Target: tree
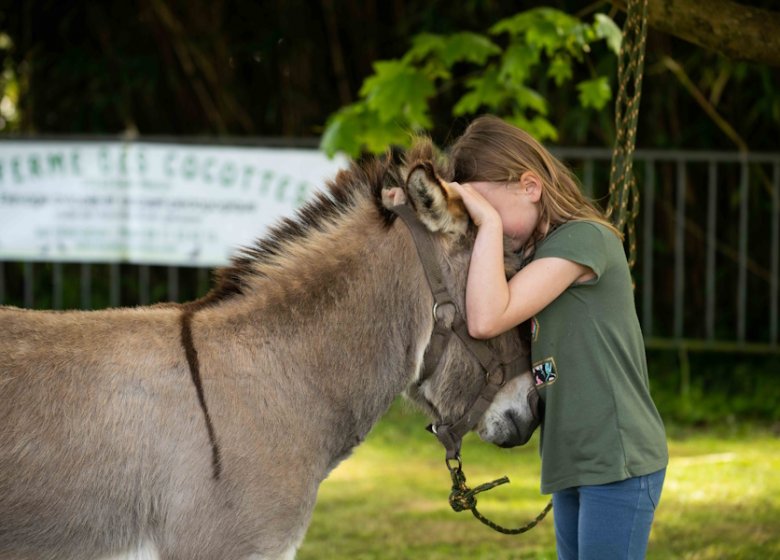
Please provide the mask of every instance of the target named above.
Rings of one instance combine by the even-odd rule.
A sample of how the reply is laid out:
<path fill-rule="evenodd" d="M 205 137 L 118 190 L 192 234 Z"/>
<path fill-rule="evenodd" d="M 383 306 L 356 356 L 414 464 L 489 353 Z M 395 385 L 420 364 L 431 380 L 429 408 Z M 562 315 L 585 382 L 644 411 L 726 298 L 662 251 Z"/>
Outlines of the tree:
<path fill-rule="evenodd" d="M 454 5 L 448 0 L 365 0 L 274 0 L 259 3 L 249 0 L 142 0 L 138 2 L 71 0 L 0 0 L 0 134 L 113 134 L 278 137 L 317 140 L 329 115 L 358 98 L 360 88 L 376 60 L 401 59 L 419 33 L 450 37 L 462 31 L 485 36 L 503 50 L 509 35 L 487 33 L 496 22 L 516 15 L 518 3 L 511 0 L 476 0 Z M 650 27 L 638 142 L 660 147 L 730 149 L 742 142 L 757 150 L 776 149 L 777 128 L 780 123 L 780 85 L 776 69 L 764 64 L 728 58 Z M 529 87 L 539 93 L 548 107 L 546 119 L 555 124 L 559 143 L 570 145 L 610 145 L 612 136 L 611 102 L 602 111 L 582 107 L 574 84 L 597 77 L 609 77 L 614 88 L 615 60 L 603 40 L 592 43 L 583 63 L 574 59 L 569 87 L 559 87 L 541 71 Z M 468 90 L 465 81 L 450 86 L 437 83 L 437 93 L 428 104 L 433 138 L 443 141 L 459 132 L 466 119 L 452 117 L 452 108 Z M 592 25 L 594 11 L 603 12 L 623 25 L 617 0 L 527 0 L 522 7 L 552 7 Z M 775 30 L 760 40 L 770 46 L 780 35 L 776 26 L 777 0 L 730 1 L 727 6 L 750 14 L 762 9 L 760 19 Z M 689 2 L 703 7 L 701 18 L 722 19 L 721 1 Z M 456 79 L 480 71 L 475 63 L 456 62 L 451 71 Z M 650 0 L 651 24 L 655 21 L 654 6 L 680 5 L 685 0 Z M 734 133 L 724 135 L 718 122 L 729 124 Z M 776 48 L 765 48 L 771 56 L 779 52 Z M 743 29 L 757 29 L 742 21 Z M 704 19 L 700 27 L 713 27 Z M 540 114 L 531 109 L 529 119 Z"/>
<path fill-rule="evenodd" d="M 574 78 L 573 65 L 591 63 L 591 75 L 576 84 L 580 106 L 601 110 L 612 97 L 608 76 L 599 73 L 588 58 L 595 43 L 604 41 L 615 55 L 620 49 L 621 33 L 613 20 L 605 14 L 596 14 L 590 24 L 559 10 L 548 8 L 535 8 L 501 20 L 490 27 L 487 33 L 461 32 L 444 35 L 421 33 L 413 38 L 411 47 L 400 59 L 374 62 L 374 73 L 365 80 L 360 91 L 361 99 L 342 108 L 329 119 L 321 145 L 330 156 L 339 150 L 355 156 L 363 150 L 381 152 L 390 144 L 408 145 L 411 130 L 429 130 L 433 125 L 429 109 L 433 98 L 460 84 L 464 89 L 452 107 L 452 116 L 472 115 L 486 109 L 503 115 L 541 140 L 557 139 L 557 130 L 547 118 L 549 104 L 539 91 L 551 80 L 557 88 Z"/>
<path fill-rule="evenodd" d="M 565 12 L 548 8 L 535 8 L 500 21 L 489 28 L 486 34 L 454 33 L 445 36 L 422 34 L 413 37 L 411 48 L 399 59 L 374 63 L 374 73 L 365 80 L 360 91 L 361 99 L 342 108 L 330 117 L 321 146 L 330 154 L 340 149 L 354 156 L 362 149 L 379 153 L 390 143 L 405 144 L 414 130 L 431 130 L 428 106 L 465 83 L 459 95 L 449 99 L 454 118 L 487 110 L 499 114 L 524 128 L 541 140 L 555 140 L 559 132 L 549 119 L 547 101 L 539 92 L 546 78 L 552 78 L 558 88 L 573 77 L 573 58 L 581 63 L 589 56 L 593 40 L 606 38 L 615 49 L 620 42 L 620 32 L 607 14 L 597 14 L 592 27 Z M 759 7 L 718 0 L 706 4 L 692 0 L 649 0 L 648 21 L 650 25 L 731 58 L 776 65 L 780 62 L 780 37 L 780 14 Z M 747 144 L 687 75 L 682 65 L 668 55 L 659 59 L 666 72 L 672 73 L 716 126 L 741 150 L 749 149 Z M 580 81 L 576 87 L 580 106 L 600 110 L 610 98 L 609 74 L 594 72 L 591 67 L 591 76 Z M 625 0 L 611 0 L 614 8 L 627 9 Z M 780 104 L 779 99 L 770 110 L 777 114 Z M 502 33 L 507 33 L 507 41 L 499 47 Z M 464 73 L 464 63 L 469 64 L 471 73 Z M 547 68 L 540 64 L 544 56 Z M 458 65 L 460 73 L 451 71 Z"/>

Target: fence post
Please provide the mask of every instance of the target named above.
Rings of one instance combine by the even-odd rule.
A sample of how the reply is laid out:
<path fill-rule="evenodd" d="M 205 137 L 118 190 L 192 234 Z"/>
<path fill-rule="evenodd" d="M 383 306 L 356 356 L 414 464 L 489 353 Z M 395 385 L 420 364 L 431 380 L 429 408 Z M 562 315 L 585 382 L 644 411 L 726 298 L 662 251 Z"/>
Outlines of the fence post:
<path fill-rule="evenodd" d="M 139 287 L 138 296 L 140 305 L 148 305 L 150 300 L 150 269 L 149 265 L 139 265 Z"/>
<path fill-rule="evenodd" d="M 715 337 L 715 288 L 716 231 L 717 211 L 717 182 L 718 172 L 716 160 L 710 160 L 708 168 L 708 191 L 707 214 L 707 222 L 705 298 L 705 332 L 706 339 L 712 341 Z"/>
<path fill-rule="evenodd" d="M 119 263 L 111 263 L 109 268 L 110 274 L 110 303 L 111 307 L 118 307 L 120 304 L 120 267 Z"/>
<path fill-rule="evenodd" d="M 741 164 L 740 193 L 739 235 L 738 276 L 737 313 L 737 338 L 738 342 L 744 342 L 746 337 L 746 310 L 747 288 L 747 262 L 748 232 L 747 228 L 748 216 L 749 181 L 749 169 L 747 160 L 743 159 Z"/>
<path fill-rule="evenodd" d="M 178 301 L 179 297 L 179 273 L 178 275 L 179 269 L 175 266 L 169 266 L 167 269 L 167 284 L 168 300 L 174 302 Z"/>
<path fill-rule="evenodd" d="M 63 306 L 63 277 L 62 262 L 52 262 L 52 308 L 56 310 L 61 310 Z"/>
<path fill-rule="evenodd" d="M 25 308 L 32 309 L 34 306 L 34 267 L 32 262 L 26 261 L 23 266 L 24 286 L 24 290 L 23 299 Z"/>
<path fill-rule="evenodd" d="M 678 340 L 683 338 L 684 316 L 684 280 L 685 250 L 685 204 L 687 181 L 685 161 L 680 158 L 677 162 L 675 232 L 675 257 L 674 280 L 674 338 Z"/>
<path fill-rule="evenodd" d="M 91 265 L 88 263 L 82 263 L 80 271 L 80 303 L 81 309 L 87 310 L 91 309 Z"/>
<path fill-rule="evenodd" d="M 773 168 L 772 210 L 771 229 L 771 260 L 770 297 L 770 344 L 776 347 L 778 340 L 778 277 L 780 274 L 780 218 L 780 160 L 775 160 Z"/>
<path fill-rule="evenodd" d="M 642 264 L 643 276 L 643 300 L 642 317 L 644 336 L 647 338 L 652 336 L 653 330 L 653 272 L 654 268 L 653 253 L 654 214 L 655 204 L 655 161 L 648 158 L 645 162 L 644 197 L 643 208 L 643 260 Z"/>

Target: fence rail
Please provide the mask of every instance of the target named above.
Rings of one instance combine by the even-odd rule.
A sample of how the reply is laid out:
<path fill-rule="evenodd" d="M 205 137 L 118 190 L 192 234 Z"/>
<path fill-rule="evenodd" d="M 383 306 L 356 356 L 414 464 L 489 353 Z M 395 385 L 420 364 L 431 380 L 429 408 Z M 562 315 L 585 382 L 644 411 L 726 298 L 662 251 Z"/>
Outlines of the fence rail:
<path fill-rule="evenodd" d="M 778 282 L 780 255 L 780 154 L 745 154 L 724 152 L 637 150 L 634 161 L 642 195 L 638 229 L 641 251 L 634 275 L 637 285 L 637 304 L 648 347 L 771 353 L 778 352 Z M 606 170 L 611 156 L 610 150 L 564 149 L 556 150 L 557 155 L 579 169 L 586 192 L 597 198 L 605 195 Z"/>
<path fill-rule="evenodd" d="M 780 273 L 780 154 L 743 154 L 728 152 L 637 150 L 634 165 L 641 191 L 641 209 L 638 217 L 639 257 L 634 274 L 637 290 L 637 308 L 648 347 L 739 352 L 777 353 L 780 349 L 778 342 L 778 280 Z M 193 299 L 206 292 L 210 284 L 210 269 L 120 264 L 0 262 L 0 304 L 56 309 L 124 306 Z M 587 194 L 604 204 L 607 191 L 611 151 L 607 149 L 559 148 L 552 150 L 576 171 Z"/>

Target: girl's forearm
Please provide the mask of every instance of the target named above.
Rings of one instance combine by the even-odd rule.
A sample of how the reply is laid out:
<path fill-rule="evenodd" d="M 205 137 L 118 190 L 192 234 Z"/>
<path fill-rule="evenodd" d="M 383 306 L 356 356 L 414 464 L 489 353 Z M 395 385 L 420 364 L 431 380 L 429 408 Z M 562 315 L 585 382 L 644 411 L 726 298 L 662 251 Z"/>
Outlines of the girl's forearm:
<path fill-rule="evenodd" d="M 480 225 L 472 254 L 469 268 L 466 295 L 466 310 L 469 333 L 476 338 L 486 338 L 496 335 L 497 326 L 501 323 L 500 319 L 506 310 L 509 300 L 509 290 L 505 275 L 503 245 L 503 234 L 501 221 L 490 220 Z"/>

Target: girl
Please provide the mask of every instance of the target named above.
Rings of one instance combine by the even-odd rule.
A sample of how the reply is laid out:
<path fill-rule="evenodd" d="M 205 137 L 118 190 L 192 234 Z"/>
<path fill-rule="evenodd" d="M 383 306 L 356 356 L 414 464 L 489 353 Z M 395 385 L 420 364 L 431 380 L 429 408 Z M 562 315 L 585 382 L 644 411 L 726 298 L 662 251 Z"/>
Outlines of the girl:
<path fill-rule="evenodd" d="M 530 319 L 532 323 L 532 358 L 536 384 L 546 409 L 541 433 L 542 493 L 552 493 L 558 557 L 562 559 L 644 559 L 654 512 L 660 498 L 668 457 L 664 426 L 650 395 L 644 345 L 634 305 L 632 283 L 620 235 L 599 210 L 582 195 L 572 174 L 529 134 L 497 118 L 486 116 L 476 119 L 450 149 L 454 183 L 478 229 L 467 281 L 466 307 L 469 332 L 476 338 L 490 338 Z M 503 237 L 507 236 L 529 263 L 508 282 L 504 276 Z"/>

